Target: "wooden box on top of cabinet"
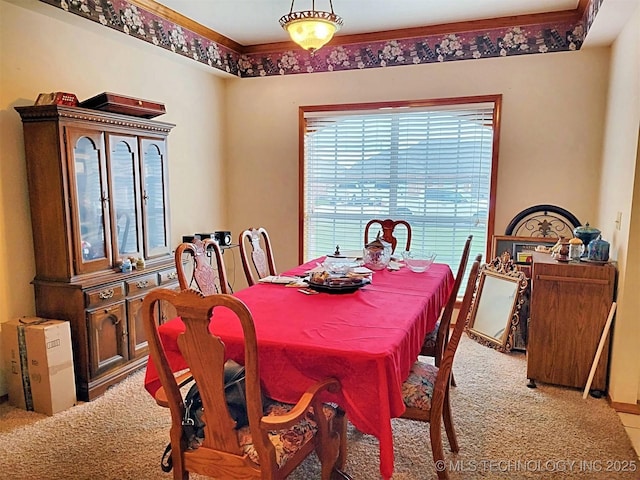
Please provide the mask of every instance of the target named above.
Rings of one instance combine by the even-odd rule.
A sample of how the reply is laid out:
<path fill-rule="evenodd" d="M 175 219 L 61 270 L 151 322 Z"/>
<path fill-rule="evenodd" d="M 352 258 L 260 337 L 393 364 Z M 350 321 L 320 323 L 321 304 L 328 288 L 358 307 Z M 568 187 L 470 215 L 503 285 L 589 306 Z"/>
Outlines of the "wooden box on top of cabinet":
<path fill-rule="evenodd" d="M 598 265 L 583 262 L 559 263 L 549 255 L 535 252 L 533 256 L 531 310 L 527 351 L 527 377 L 531 380 L 572 387 L 584 388 L 586 384 L 614 296 L 616 269 L 612 264 Z M 606 341 L 591 387 L 592 390 L 606 391 L 607 387 L 607 374 L 611 333 Z"/>

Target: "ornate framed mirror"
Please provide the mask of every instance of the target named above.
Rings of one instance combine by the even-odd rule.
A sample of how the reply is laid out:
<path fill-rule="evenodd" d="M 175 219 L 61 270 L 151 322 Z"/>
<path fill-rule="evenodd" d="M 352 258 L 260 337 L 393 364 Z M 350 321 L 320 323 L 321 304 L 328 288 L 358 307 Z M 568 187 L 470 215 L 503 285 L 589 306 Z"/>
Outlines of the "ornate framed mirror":
<path fill-rule="evenodd" d="M 516 265 L 508 258 L 502 259 L 498 257 L 492 262 L 481 267 L 467 330 L 469 337 L 483 344 L 504 352 L 510 351 L 513 345 L 513 336 L 519 321 L 520 308 L 524 302 L 524 294 L 528 284 L 525 274 L 517 269 Z"/>

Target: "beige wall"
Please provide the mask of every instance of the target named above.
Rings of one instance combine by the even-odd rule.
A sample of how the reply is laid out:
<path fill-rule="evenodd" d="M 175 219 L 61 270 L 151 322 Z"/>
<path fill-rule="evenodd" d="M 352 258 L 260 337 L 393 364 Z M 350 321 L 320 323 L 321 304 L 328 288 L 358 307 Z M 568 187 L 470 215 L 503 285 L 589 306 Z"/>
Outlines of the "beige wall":
<path fill-rule="evenodd" d="M 521 210 L 532 205 L 546 203 L 559 205 L 571 211 L 581 220 L 594 222 L 597 213 L 600 163 L 608 73 L 609 49 L 593 49 L 584 51 L 377 69 L 236 80 L 229 81 L 227 102 L 234 107 L 227 111 L 229 130 L 228 182 L 230 191 L 244 191 L 245 195 L 232 197 L 230 222 L 234 231 L 253 225 L 261 224 L 268 228 L 275 246 L 278 268 L 283 269 L 297 264 L 298 229 L 298 106 L 303 105 L 451 97 L 502 93 L 503 97 L 497 201 L 496 233 L 502 234 L 510 219 Z"/>
<path fill-rule="evenodd" d="M 640 323 L 637 316 L 640 311 L 640 298 L 638 294 L 640 282 L 640 184 L 640 166 L 638 162 L 638 140 L 640 124 L 640 6 L 628 21 L 612 48 L 610 80 L 603 151 L 603 168 L 600 184 L 600 200 L 597 224 L 603 233 L 603 237 L 611 242 L 612 257 L 618 259 L 618 308 L 614 329 L 610 384 L 610 396 L 615 401 L 623 403 L 635 403 L 640 397 L 640 357 L 638 353 L 640 342 Z M 619 230 L 615 223 L 618 211 L 622 214 Z"/>
<path fill-rule="evenodd" d="M 177 124 L 168 140 L 172 233 L 173 245 L 177 244 L 183 233 L 224 228 L 226 193 L 224 189 L 223 151 L 225 131 L 221 116 L 225 110 L 225 85 L 223 79 L 195 62 L 172 54 L 34 0 L 0 1 L 0 56 L 1 60 L 0 97 L 0 322 L 20 316 L 34 314 L 33 288 L 30 283 L 35 274 L 21 121 L 13 106 L 32 104 L 40 92 L 63 91 L 75 93 L 81 101 L 106 90 L 165 103 L 168 112 L 157 119 Z M 38 255 L 46 255 L 46 245 L 38 245 Z M 0 395 L 6 393 L 4 385 L 0 383 Z"/>

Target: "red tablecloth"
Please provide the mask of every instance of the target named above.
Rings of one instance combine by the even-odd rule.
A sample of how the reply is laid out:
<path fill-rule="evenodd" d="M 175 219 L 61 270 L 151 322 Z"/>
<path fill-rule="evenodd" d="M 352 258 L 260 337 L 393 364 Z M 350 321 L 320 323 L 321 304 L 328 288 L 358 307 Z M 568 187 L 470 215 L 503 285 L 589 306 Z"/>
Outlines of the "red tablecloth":
<path fill-rule="evenodd" d="M 310 384 L 327 376 L 339 379 L 342 389 L 340 394 L 325 399 L 339 404 L 346 412 L 350 421 L 361 431 L 376 436 L 380 444 L 380 467 L 383 478 L 390 478 L 393 471 L 393 441 L 390 418 L 401 416 L 405 409 L 401 392 L 401 386 L 418 354 L 426 333 L 433 329 L 453 284 L 453 276 L 448 265 L 434 264 L 426 273 L 416 274 L 403 267 L 398 271 L 376 271 L 372 283 L 353 293 L 336 295 L 326 294 L 304 295 L 296 289 L 275 284 L 259 284 L 234 293 L 247 305 L 253 316 L 257 334 L 261 379 L 267 396 L 283 402 L 295 403 Z M 211 329 L 224 340 L 229 357 L 243 363 L 244 352 L 239 322 L 227 322 L 228 311 L 215 311 Z M 180 318 L 167 322 L 158 329 L 171 366 L 175 372 L 187 367 L 177 345 L 177 337 L 185 328 Z M 144 386 L 152 395 L 160 386 L 156 369 L 149 358 Z M 285 273 L 289 275 L 299 274 L 316 265 L 314 261 Z"/>

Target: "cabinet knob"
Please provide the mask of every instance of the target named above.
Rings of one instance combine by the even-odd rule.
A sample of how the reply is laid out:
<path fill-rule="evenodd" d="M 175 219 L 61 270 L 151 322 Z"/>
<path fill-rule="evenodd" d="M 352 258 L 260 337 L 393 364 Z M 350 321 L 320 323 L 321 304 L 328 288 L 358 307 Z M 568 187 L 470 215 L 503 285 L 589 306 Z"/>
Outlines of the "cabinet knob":
<path fill-rule="evenodd" d="M 169 280 L 173 280 L 173 279 L 177 278 L 177 271 L 176 273 L 175 271 L 168 274 L 167 277 Z"/>
<path fill-rule="evenodd" d="M 148 280 L 144 280 L 142 281 L 138 281 L 136 284 L 137 287 L 140 288 L 145 288 L 149 285 L 149 281 Z"/>

